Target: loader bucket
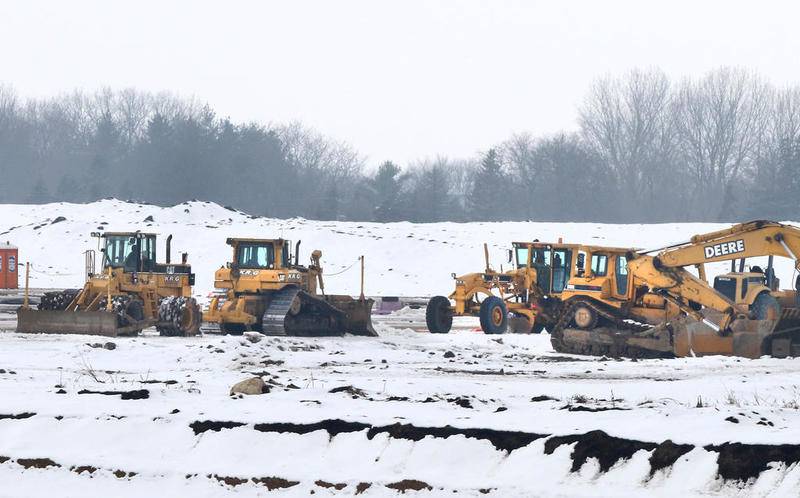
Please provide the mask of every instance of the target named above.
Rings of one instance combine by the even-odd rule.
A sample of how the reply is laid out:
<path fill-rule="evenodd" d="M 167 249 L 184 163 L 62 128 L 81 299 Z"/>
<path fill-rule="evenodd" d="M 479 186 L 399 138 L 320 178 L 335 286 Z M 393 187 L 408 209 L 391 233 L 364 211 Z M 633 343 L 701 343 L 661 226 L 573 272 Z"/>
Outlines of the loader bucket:
<path fill-rule="evenodd" d="M 328 295 L 323 298 L 332 306 L 343 312 L 344 316 L 342 325 L 344 332 L 357 335 L 376 337 L 378 334 L 374 329 L 371 320 L 371 311 L 374 303 L 374 299 L 355 299 L 350 296 L 342 295 Z"/>
<path fill-rule="evenodd" d="M 48 310 L 37 310 L 20 307 L 17 311 L 17 332 L 22 333 L 78 334 L 97 335 L 114 337 L 118 335 L 118 318 L 116 314 L 105 311 L 89 311 L 75 312 Z"/>

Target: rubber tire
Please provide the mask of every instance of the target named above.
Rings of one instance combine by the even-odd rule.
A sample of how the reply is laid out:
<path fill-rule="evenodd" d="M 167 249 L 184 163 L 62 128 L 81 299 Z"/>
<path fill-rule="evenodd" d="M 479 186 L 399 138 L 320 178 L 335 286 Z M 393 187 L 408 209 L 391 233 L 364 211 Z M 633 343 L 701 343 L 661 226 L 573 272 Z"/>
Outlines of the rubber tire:
<path fill-rule="evenodd" d="M 140 299 L 136 298 L 131 298 L 126 307 L 125 312 L 133 318 L 138 321 L 144 320 L 144 303 Z"/>
<path fill-rule="evenodd" d="M 577 328 L 584 330 L 591 330 L 595 328 L 598 322 L 598 315 L 596 311 L 590 307 L 584 304 L 580 304 L 575 307 L 573 312 L 573 316 L 572 321 Z M 579 311 L 584 311 L 589 314 L 588 321 L 583 326 L 579 324 L 575 317 L 576 317 Z"/>
<path fill-rule="evenodd" d="M 508 313 L 506 305 L 504 301 L 498 297 L 494 296 L 489 296 L 481 303 L 479 317 L 482 330 L 487 334 L 502 334 L 506 332 L 508 327 Z M 500 322 L 496 324 L 492 316 L 498 313 L 498 312 L 502 314 L 502 318 Z"/>
<path fill-rule="evenodd" d="M 757 296 L 750 308 L 751 314 L 755 320 L 779 319 L 781 314 L 781 308 L 780 304 L 775 297 L 766 292 L 763 292 Z M 771 318 L 768 316 L 774 312 L 774 317 Z"/>
<path fill-rule="evenodd" d="M 546 326 L 544 322 L 540 321 L 535 321 L 534 324 L 531 329 L 530 333 L 533 334 L 539 334 L 543 332 L 545 330 Z"/>
<path fill-rule="evenodd" d="M 453 315 L 450 302 L 448 298 L 444 296 L 434 296 L 429 301 L 426 308 L 426 322 L 429 332 L 434 333 L 448 333 L 452 328 Z"/>

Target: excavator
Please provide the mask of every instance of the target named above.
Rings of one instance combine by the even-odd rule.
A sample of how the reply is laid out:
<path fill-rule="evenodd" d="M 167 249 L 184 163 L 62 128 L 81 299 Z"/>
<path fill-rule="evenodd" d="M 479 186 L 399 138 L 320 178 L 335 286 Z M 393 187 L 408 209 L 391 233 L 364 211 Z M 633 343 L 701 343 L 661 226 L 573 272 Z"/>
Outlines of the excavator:
<path fill-rule="evenodd" d="M 550 329 L 552 346 L 559 352 L 630 357 L 663 357 L 711 354 L 724 354 L 755 358 L 765 355 L 783 357 L 800 355 L 800 277 L 795 279 L 795 290 L 780 290 L 773 264 L 775 256 L 793 259 L 795 270 L 800 269 L 800 228 L 771 221 L 751 221 L 710 233 L 695 235 L 687 242 L 650 251 L 630 251 L 623 255 L 597 251 L 587 254 L 593 267 L 571 279 L 561 297 L 564 305 L 554 326 Z M 731 271 L 716 277 L 712 286 L 706 280 L 706 264 L 731 261 Z M 753 257 L 768 257 L 767 268 L 752 266 L 745 272 L 746 259 Z M 641 311 L 649 307 L 663 310 L 646 316 Z M 696 268 L 697 276 L 688 271 L 688 266 Z"/>
<path fill-rule="evenodd" d="M 318 250 L 312 251 L 310 266 L 299 265 L 299 240 L 294 247 L 294 257 L 291 242 L 283 239 L 228 238 L 226 242 L 233 248 L 232 261 L 215 271 L 215 287 L 223 292 L 212 298 L 208 308 L 203 314 L 203 331 L 237 335 L 250 330 L 273 336 L 340 336 L 345 333 L 367 336 L 377 336 L 371 321 L 371 311 L 374 301 L 363 296 L 364 260 L 361 256 L 361 295 L 356 300 L 350 296 L 325 294 L 321 262 L 322 252 Z"/>
<path fill-rule="evenodd" d="M 166 239 L 166 263 L 156 262 L 157 234 L 137 232 L 92 232 L 92 236 L 97 239 L 102 260 L 100 272 L 96 267 L 96 253 L 93 249 L 85 252 L 86 283 L 82 289 L 70 289 L 45 293 L 36 309 L 30 308 L 27 265 L 24 303 L 17 311 L 17 333 L 64 333 L 115 336 L 136 335 L 147 327 L 155 326 L 161 336 L 190 336 L 199 334 L 201 317 L 200 309 L 192 296 L 195 275 L 187 261 L 187 254 L 183 252 L 181 264 L 171 262 L 171 234 Z"/>

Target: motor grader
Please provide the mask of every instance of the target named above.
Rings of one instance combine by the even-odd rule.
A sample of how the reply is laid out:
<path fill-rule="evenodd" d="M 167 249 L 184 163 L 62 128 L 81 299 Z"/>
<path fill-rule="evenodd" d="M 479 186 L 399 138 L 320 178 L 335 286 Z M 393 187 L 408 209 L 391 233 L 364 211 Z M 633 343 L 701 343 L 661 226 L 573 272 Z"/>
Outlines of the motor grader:
<path fill-rule="evenodd" d="M 283 239 L 228 238 L 227 242 L 233 249 L 232 261 L 215 272 L 215 286 L 224 293 L 213 298 L 203 316 L 205 330 L 230 334 L 241 334 L 246 331 L 256 331 L 267 335 L 286 336 L 337 336 L 345 333 L 368 336 L 377 336 L 371 322 L 371 311 L 374 301 L 363 296 L 363 255 L 360 259 L 362 291 L 360 297 L 355 299 L 350 296 L 325 294 L 320 250 L 311 252 L 310 265 L 299 265 L 299 240 L 295 246 L 293 256 L 291 242 Z"/>
<path fill-rule="evenodd" d="M 91 233 L 98 241 L 98 248 L 102 259 L 100 272 L 96 268 L 96 251 L 85 251 L 86 282 L 83 288 L 44 293 L 37 309 L 29 307 L 28 274 L 26 280 L 24 304 L 17 311 L 17 332 L 32 333 L 58 333 L 114 336 L 135 335 L 148 327 L 155 326 L 162 336 L 191 336 L 199 333 L 201 318 L 200 309 L 191 294 L 195 278 L 184 252 L 181 263 L 171 263 L 171 234 L 166 240 L 166 263 L 156 263 L 156 234 L 137 232 Z"/>
<path fill-rule="evenodd" d="M 565 244 L 560 239 L 558 243 L 542 242 L 513 242 L 508 254 L 508 261 L 514 267 L 506 272 L 493 270 L 489 264 L 488 246 L 484 244 L 485 268 L 483 272 L 466 274 L 461 276 L 452 275 L 455 281 L 455 290 L 448 296 L 435 296 L 429 300 L 426 310 L 426 324 L 431 333 L 447 333 L 451 329 L 454 316 L 478 316 L 482 330 L 488 334 L 498 334 L 506 332 L 509 327 L 516 333 L 539 333 L 555 324 L 561 312 L 561 297 L 569 278 L 579 272 L 582 264 L 581 255 L 601 248 L 575 244 Z M 608 251 L 623 253 L 631 249 L 613 248 L 602 248 Z"/>
<path fill-rule="evenodd" d="M 771 221 L 756 221 L 736 225 L 724 230 L 694 236 L 688 242 L 652 251 L 639 252 L 631 251 L 624 255 L 597 251 L 590 254 L 592 269 L 583 276 L 572 278 L 561 297 L 565 304 L 555 325 L 551 330 L 551 341 L 556 351 L 602 355 L 642 357 L 679 356 L 706 354 L 727 354 L 754 358 L 765 354 L 780 357 L 800 355 L 800 309 L 798 305 L 799 277 L 795 282 L 795 290 L 780 290 L 773 266 L 773 256 L 792 258 L 798 270 L 797 256 L 800 251 L 800 229 Z M 731 271 L 716 277 L 712 286 L 706 280 L 706 263 L 731 262 Z M 753 265 L 746 272 L 746 258 L 768 256 L 766 269 Z M 648 308 L 662 308 L 661 312 L 651 313 Z M 688 271 L 687 267 L 695 267 L 697 276 Z"/>

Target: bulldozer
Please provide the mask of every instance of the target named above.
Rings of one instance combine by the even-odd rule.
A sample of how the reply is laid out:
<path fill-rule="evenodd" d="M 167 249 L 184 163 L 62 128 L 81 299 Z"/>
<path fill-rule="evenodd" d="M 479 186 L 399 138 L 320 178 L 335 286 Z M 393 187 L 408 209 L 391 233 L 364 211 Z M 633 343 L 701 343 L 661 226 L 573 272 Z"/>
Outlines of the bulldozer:
<path fill-rule="evenodd" d="M 576 275 L 581 269 L 582 254 L 600 249 L 623 254 L 631 249 L 565 244 L 561 239 L 556 243 L 535 241 L 531 242 L 512 242 L 512 247 L 508 252 L 508 262 L 514 267 L 507 271 L 494 271 L 489 264 L 488 246 L 484 244 L 485 268 L 483 272 L 466 274 L 460 276 L 452 275 L 455 281 L 455 290 L 448 296 L 435 296 L 430 299 L 426 308 L 426 324 L 431 333 L 446 333 L 450 331 L 454 316 L 472 316 L 479 317 L 481 328 L 487 334 L 504 334 L 509 328 L 516 333 L 539 333 L 555 324 L 561 313 L 562 295 L 571 276 Z"/>
<path fill-rule="evenodd" d="M 55 333 L 115 336 L 136 335 L 146 328 L 155 326 L 161 336 L 191 336 L 199 334 L 202 314 L 192 294 L 195 276 L 187 262 L 187 254 L 183 253 L 181 263 L 171 263 L 171 235 L 166 238 L 166 263 L 156 263 L 157 234 L 137 232 L 95 232 L 91 234 L 98 242 L 98 249 L 102 259 L 100 272 L 96 267 L 96 253 L 93 249 L 85 252 L 86 281 L 83 288 L 44 293 L 37 309 L 30 308 L 29 293 L 29 265 L 27 265 L 24 303 L 17 311 L 17 333 Z"/>
<path fill-rule="evenodd" d="M 650 251 L 630 251 L 623 255 L 597 251 L 587 255 L 591 260 L 591 270 L 571 279 L 561 296 L 564 305 L 554 326 L 550 329 L 552 345 L 558 352 L 631 357 L 665 357 L 710 354 L 724 354 L 755 358 L 765 355 L 779 357 L 800 356 L 800 276 L 795 281 L 795 290 L 781 290 L 773 265 L 775 256 L 791 258 L 797 271 L 800 267 L 797 256 L 800 251 L 800 228 L 771 221 L 753 221 L 710 233 L 695 235 L 687 242 Z M 731 262 L 731 271 L 716 277 L 712 285 L 707 282 L 705 264 L 727 261 Z M 755 265 L 746 270 L 746 260 L 752 257 L 769 257 L 766 269 Z M 697 276 L 690 272 L 687 267 L 695 267 Z"/>
<path fill-rule="evenodd" d="M 321 262 L 322 252 L 318 250 L 312 251 L 308 267 L 299 264 L 300 240 L 295 244 L 293 255 L 291 240 L 276 239 L 228 238 L 226 242 L 233 248 L 232 261 L 215 271 L 215 287 L 223 292 L 212 298 L 203 316 L 205 331 L 236 335 L 250 330 L 273 336 L 340 336 L 346 333 L 367 336 L 377 336 L 371 321 L 371 311 L 374 301 L 363 296 L 364 257 L 360 257 L 361 267 L 361 296 L 355 299 L 350 296 L 325 294 Z"/>

